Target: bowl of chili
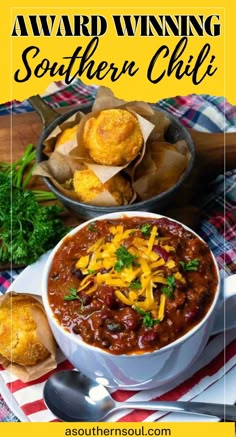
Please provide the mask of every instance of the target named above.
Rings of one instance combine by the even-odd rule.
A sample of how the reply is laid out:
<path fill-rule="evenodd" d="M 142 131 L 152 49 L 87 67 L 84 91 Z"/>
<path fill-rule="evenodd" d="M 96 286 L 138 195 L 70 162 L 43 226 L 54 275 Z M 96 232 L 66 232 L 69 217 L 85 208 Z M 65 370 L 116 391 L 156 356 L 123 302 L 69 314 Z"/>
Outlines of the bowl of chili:
<path fill-rule="evenodd" d="M 203 349 L 209 337 L 219 296 L 219 273 L 216 261 L 208 246 L 197 234 L 181 223 L 158 214 L 136 211 L 107 214 L 84 223 L 73 230 L 59 242 L 48 258 L 44 272 L 42 287 L 43 301 L 50 325 L 58 345 L 74 366 L 92 379 L 111 387 L 130 389 L 146 389 L 167 383 L 179 376 L 195 361 Z"/>

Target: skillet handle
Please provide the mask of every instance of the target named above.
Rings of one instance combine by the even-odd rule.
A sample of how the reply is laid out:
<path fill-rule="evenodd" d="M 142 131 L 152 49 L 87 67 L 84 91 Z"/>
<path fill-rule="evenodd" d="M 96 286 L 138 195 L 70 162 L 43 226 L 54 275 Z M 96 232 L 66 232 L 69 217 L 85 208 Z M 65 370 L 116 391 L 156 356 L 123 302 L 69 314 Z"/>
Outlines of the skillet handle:
<path fill-rule="evenodd" d="M 236 168 L 236 132 L 231 132 L 223 133 L 225 132 L 212 133 L 200 132 L 193 129 L 188 129 L 191 136 L 196 147 L 196 157 L 195 168 L 198 167 L 205 169 L 205 173 L 208 178 L 219 174 L 224 172 L 224 170 L 230 170 Z"/>
<path fill-rule="evenodd" d="M 28 100 L 33 108 L 34 108 L 39 115 L 41 119 L 44 128 L 45 128 L 54 120 L 60 116 L 60 114 L 50 107 L 40 96 L 41 95 L 36 95 L 28 98 Z"/>

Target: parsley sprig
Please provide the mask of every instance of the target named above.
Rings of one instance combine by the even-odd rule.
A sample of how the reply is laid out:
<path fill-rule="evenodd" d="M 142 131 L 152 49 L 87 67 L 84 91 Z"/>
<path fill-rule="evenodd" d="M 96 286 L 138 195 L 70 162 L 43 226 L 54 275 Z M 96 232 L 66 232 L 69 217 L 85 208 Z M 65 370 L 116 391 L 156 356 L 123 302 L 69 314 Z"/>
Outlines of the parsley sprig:
<path fill-rule="evenodd" d="M 125 268 L 129 268 L 132 266 L 130 265 L 139 266 L 138 262 L 137 261 L 137 256 L 129 252 L 124 246 L 120 246 L 115 252 L 115 254 L 117 258 L 117 260 L 114 266 L 114 270 L 118 272 L 120 272 Z"/>
<path fill-rule="evenodd" d="M 160 322 L 160 320 L 156 319 L 153 318 L 151 312 L 147 312 L 140 308 L 136 306 L 134 308 L 137 312 L 139 314 L 144 317 L 142 322 L 145 327 L 147 327 L 151 328 L 157 324 L 161 323 Z"/>
<path fill-rule="evenodd" d="M 92 269 L 88 269 L 88 274 L 91 275 L 95 274 L 97 271 L 98 270 Z"/>
<path fill-rule="evenodd" d="M 143 236 L 148 237 L 150 237 L 151 233 L 151 228 L 152 228 L 151 224 L 146 223 L 140 226 L 142 227 L 140 229 L 143 235 Z"/>
<path fill-rule="evenodd" d="M 167 285 L 163 287 L 162 288 L 162 292 L 169 298 L 171 298 L 173 295 L 175 284 L 175 277 L 172 275 L 167 277 Z"/>
<path fill-rule="evenodd" d="M 142 287 L 141 283 L 139 279 L 135 279 L 137 280 L 133 280 L 129 285 L 129 288 L 133 289 L 140 290 Z"/>
<path fill-rule="evenodd" d="M 81 310 L 85 309 L 84 308 L 85 302 L 86 302 L 86 298 L 79 295 L 77 289 L 73 287 L 71 287 L 68 294 L 64 296 L 64 300 L 67 301 L 79 300 L 81 304 Z"/>
<path fill-rule="evenodd" d="M 77 289 L 73 287 L 71 287 L 68 294 L 64 296 L 64 300 L 67 301 L 76 300 L 74 299 L 79 299 L 78 292 L 77 294 Z"/>
<path fill-rule="evenodd" d="M 196 271 L 198 270 L 199 262 L 201 262 L 197 259 L 192 259 L 194 260 L 191 260 L 187 263 L 183 262 L 185 261 L 180 261 L 179 263 L 182 267 L 184 271 Z"/>
<path fill-rule="evenodd" d="M 11 262 L 18 265 L 26 265 L 34 262 L 45 252 L 53 247 L 68 231 L 59 216 L 63 209 L 56 204 L 42 206 L 38 203 L 41 201 L 56 199 L 54 193 L 38 190 L 27 190 L 26 188 L 32 176 L 32 171 L 36 151 L 31 143 L 26 149 L 23 155 L 18 161 L 11 163 L 0 162 L 0 263 L 7 263 Z"/>
<path fill-rule="evenodd" d="M 92 232 L 97 232 L 96 223 L 95 222 L 91 222 L 88 226 L 88 230 Z"/>

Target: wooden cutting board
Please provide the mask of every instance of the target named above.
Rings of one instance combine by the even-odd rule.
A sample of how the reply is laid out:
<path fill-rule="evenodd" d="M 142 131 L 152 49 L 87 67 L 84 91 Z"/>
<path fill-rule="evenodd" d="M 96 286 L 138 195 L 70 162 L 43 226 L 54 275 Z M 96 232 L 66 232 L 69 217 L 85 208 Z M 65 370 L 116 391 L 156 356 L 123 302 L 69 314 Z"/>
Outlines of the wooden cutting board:
<path fill-rule="evenodd" d="M 179 193 L 176 199 L 175 205 L 168 209 L 165 213 L 193 227 L 197 218 L 197 210 L 195 204 L 196 197 L 200 196 L 202 192 L 206 193 L 206 187 L 208 182 L 216 176 L 225 170 L 236 168 L 236 132 L 227 134 L 219 133 L 204 133 L 189 129 L 196 147 L 196 159 L 193 171 L 189 179 Z M 0 161 L 11 162 L 11 156 L 13 161 L 17 160 L 22 154 L 29 142 L 36 146 L 42 129 L 41 120 L 36 112 L 22 114 L 1 116 L 0 119 Z M 71 225 L 75 225 L 80 222 L 78 218 L 69 212 L 65 214 L 65 222 Z M 39 177 L 35 177 L 33 185 L 33 189 L 47 189 Z M 60 113 L 66 112 L 73 107 L 67 107 L 57 111 Z"/>

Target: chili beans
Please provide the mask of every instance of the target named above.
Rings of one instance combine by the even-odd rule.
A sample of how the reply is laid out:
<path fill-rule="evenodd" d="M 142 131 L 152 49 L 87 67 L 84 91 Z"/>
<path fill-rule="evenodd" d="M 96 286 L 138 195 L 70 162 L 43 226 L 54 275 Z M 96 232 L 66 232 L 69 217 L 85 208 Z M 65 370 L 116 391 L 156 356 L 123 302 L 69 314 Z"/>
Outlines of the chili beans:
<path fill-rule="evenodd" d="M 55 317 L 64 328 L 79 336 L 86 342 L 114 354 L 125 354 L 138 353 L 156 350 L 174 341 L 192 329 L 206 314 L 214 298 L 218 281 L 215 265 L 210 250 L 204 242 L 180 225 L 166 218 L 150 219 L 135 217 L 121 219 L 96 221 L 94 226 L 85 226 L 73 236 L 67 237 L 57 252 L 52 263 L 48 284 L 49 302 Z"/>

